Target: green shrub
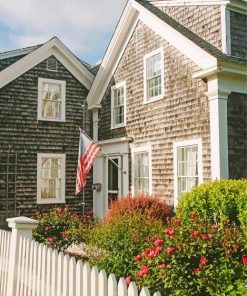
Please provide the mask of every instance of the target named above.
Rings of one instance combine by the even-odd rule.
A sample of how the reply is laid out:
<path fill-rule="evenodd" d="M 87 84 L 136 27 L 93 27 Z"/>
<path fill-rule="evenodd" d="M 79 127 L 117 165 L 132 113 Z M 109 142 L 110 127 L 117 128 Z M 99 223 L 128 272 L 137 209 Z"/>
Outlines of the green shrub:
<path fill-rule="evenodd" d="M 177 216 L 182 218 L 184 222 L 188 221 L 189 212 L 197 212 L 201 220 L 214 222 L 219 221 L 225 221 L 227 220 L 240 226 L 246 229 L 247 217 L 247 179 L 243 179 L 241 180 L 223 180 L 206 183 L 196 187 L 192 191 L 182 195 L 177 208 Z"/>
<path fill-rule="evenodd" d="M 57 207 L 52 209 L 48 212 L 43 213 L 37 212 L 35 216 L 32 216 L 33 219 L 37 219 L 40 223 L 33 233 L 33 238 L 37 241 L 45 244 L 54 249 L 63 250 L 65 249 L 73 243 L 79 243 L 84 242 L 93 223 L 92 213 L 88 213 L 81 217 L 75 214 L 69 212 L 68 208 L 66 206 L 64 209 Z"/>
<path fill-rule="evenodd" d="M 163 202 L 156 199 L 150 200 L 150 198 L 140 197 L 135 198 L 122 198 L 115 202 L 111 208 L 104 222 L 101 223 L 90 232 L 90 236 L 89 243 L 105 250 L 108 255 L 97 262 L 97 266 L 101 269 L 105 269 L 109 273 L 114 273 L 117 277 L 121 277 L 125 275 L 131 275 L 136 266 L 133 264 L 132 257 L 137 255 L 140 251 L 148 242 L 147 238 L 163 231 L 162 215 L 155 215 L 155 207 L 157 207 L 157 213 L 159 213 L 161 207 L 163 207 Z M 148 203 L 150 207 L 145 208 L 146 203 Z M 153 207 L 151 204 L 153 201 Z"/>
<path fill-rule="evenodd" d="M 148 246 L 143 246 L 143 248 L 137 256 L 133 258 L 133 266 L 137 266 L 136 271 L 126 275 L 136 282 L 139 287 L 146 286 L 153 292 L 160 291 L 162 295 L 210 296 L 228 295 L 237 296 L 246 295 L 246 290 L 244 286 L 247 282 L 247 248 L 245 238 L 241 229 L 235 228 L 226 222 L 220 226 L 202 223 L 198 220 L 196 215 L 190 215 L 192 219 L 190 225 L 182 224 L 181 220 L 177 218 L 173 218 L 170 223 L 166 226 L 162 234 L 157 235 L 150 239 Z"/>

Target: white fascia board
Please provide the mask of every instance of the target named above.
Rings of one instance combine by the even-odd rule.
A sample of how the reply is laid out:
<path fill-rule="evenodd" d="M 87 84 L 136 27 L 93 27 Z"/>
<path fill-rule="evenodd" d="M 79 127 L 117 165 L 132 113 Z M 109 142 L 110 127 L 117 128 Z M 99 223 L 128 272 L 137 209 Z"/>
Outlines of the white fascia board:
<path fill-rule="evenodd" d="M 14 50 L 9 51 L 1 53 L 0 54 L 0 60 L 9 58 L 14 57 L 21 56 L 19 55 L 24 55 L 28 54 L 33 51 L 39 47 L 39 44 L 38 46 L 34 46 L 26 48 Z"/>
<path fill-rule="evenodd" d="M 92 105 L 96 105 L 100 104 L 102 98 L 111 79 L 124 52 L 131 37 L 135 27 L 138 21 L 139 12 L 133 8 L 132 4 L 132 0 L 129 0 L 122 15 L 118 25 L 104 57 L 95 79 L 87 97 L 87 101 L 89 109 L 90 109 Z"/>
<path fill-rule="evenodd" d="M 137 2 L 134 2 L 133 6 L 140 11 L 140 20 L 167 41 L 201 68 L 203 69 L 211 67 L 217 64 L 217 59 L 197 45 L 182 34 L 176 30 L 160 19 Z"/>
<path fill-rule="evenodd" d="M 243 14 L 247 14 L 247 1 L 243 0 L 245 1 L 235 0 L 231 0 L 233 1 L 229 1 L 231 2 L 227 4 L 227 9 Z"/>
<path fill-rule="evenodd" d="M 0 89 L 4 86 L 17 78 L 53 54 L 83 85 L 88 89 L 89 89 L 93 82 L 94 76 L 91 72 L 87 70 L 85 66 L 81 64 L 77 58 L 56 38 L 53 38 L 42 46 L 19 60 L 2 71 L 0 73 Z"/>
<path fill-rule="evenodd" d="M 150 3 L 157 7 L 176 6 L 197 6 L 204 5 L 202 6 L 211 5 L 220 5 L 230 3 L 230 0 L 223 1 L 217 0 L 184 0 L 186 1 L 180 0 L 172 0 L 170 1 L 150 1 Z"/>

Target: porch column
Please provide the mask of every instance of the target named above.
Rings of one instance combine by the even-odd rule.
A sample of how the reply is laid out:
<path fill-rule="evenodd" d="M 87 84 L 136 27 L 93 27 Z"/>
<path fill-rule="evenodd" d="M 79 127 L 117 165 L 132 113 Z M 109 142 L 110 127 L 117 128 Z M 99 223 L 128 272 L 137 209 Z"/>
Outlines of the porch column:
<path fill-rule="evenodd" d="M 210 114 L 210 131 L 211 153 L 211 179 L 229 179 L 228 153 L 228 136 L 227 113 L 227 101 L 228 97 L 231 92 L 218 89 L 218 83 L 215 83 L 215 81 L 208 81 L 208 90 L 207 95 L 209 100 Z M 216 84 L 217 88 L 215 89 Z"/>

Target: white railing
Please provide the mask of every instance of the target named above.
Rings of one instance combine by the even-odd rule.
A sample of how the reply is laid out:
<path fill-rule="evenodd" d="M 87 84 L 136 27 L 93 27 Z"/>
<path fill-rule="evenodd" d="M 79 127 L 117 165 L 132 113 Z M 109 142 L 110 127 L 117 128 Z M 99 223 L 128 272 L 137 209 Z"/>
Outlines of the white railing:
<path fill-rule="evenodd" d="M 150 296 L 150 291 L 146 288 L 142 288 L 140 295 L 134 282 L 127 286 L 123 277 L 117 282 L 116 278 L 113 273 L 107 277 L 105 270 L 98 271 L 97 267 L 90 268 L 89 264 L 81 261 L 76 262 L 75 258 L 63 254 L 51 249 L 44 245 L 31 240 L 32 230 L 36 227 L 38 222 L 28 218 L 21 217 L 8 219 L 9 225 L 12 229 L 12 233 L 1 230 L 0 233 L 0 296 L 85 296 Z M 160 296 L 160 293 L 155 292 L 154 296 Z"/>

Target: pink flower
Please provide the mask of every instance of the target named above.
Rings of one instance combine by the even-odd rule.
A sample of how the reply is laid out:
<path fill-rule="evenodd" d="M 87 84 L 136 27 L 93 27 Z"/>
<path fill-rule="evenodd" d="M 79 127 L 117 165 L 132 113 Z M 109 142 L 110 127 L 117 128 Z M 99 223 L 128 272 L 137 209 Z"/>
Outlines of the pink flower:
<path fill-rule="evenodd" d="M 139 262 L 141 258 L 141 255 L 137 255 L 134 259 L 137 263 L 138 260 Z"/>
<path fill-rule="evenodd" d="M 218 230 L 219 228 L 219 226 L 218 225 L 214 225 L 211 227 L 215 230 Z"/>
<path fill-rule="evenodd" d="M 155 248 L 154 253 L 155 251 L 155 256 L 159 254 L 162 250 L 163 249 L 159 246 Z"/>
<path fill-rule="evenodd" d="M 169 235 L 170 236 L 174 236 L 175 234 L 173 228 L 165 228 L 165 234 Z"/>
<path fill-rule="evenodd" d="M 139 273 L 137 273 L 139 277 L 142 277 L 143 275 L 143 271 L 141 270 L 139 271 L 137 272 Z"/>
<path fill-rule="evenodd" d="M 62 209 L 58 207 L 57 209 L 56 207 L 56 211 L 59 215 L 62 211 Z"/>
<path fill-rule="evenodd" d="M 36 211 L 36 216 L 39 217 L 40 216 L 40 212 L 38 211 Z"/>
<path fill-rule="evenodd" d="M 154 243 L 153 245 L 157 247 L 158 246 L 160 246 L 164 244 L 164 240 L 160 239 L 157 239 Z"/>
<path fill-rule="evenodd" d="M 209 235 L 208 233 L 208 238 L 211 239 L 215 238 L 214 237 L 214 235 L 210 233 Z"/>
<path fill-rule="evenodd" d="M 43 216 L 46 217 L 49 215 L 46 211 L 44 214 L 43 212 Z"/>
<path fill-rule="evenodd" d="M 131 281 L 131 277 L 129 275 L 127 278 L 126 276 L 125 282 L 128 286 L 129 285 Z"/>
<path fill-rule="evenodd" d="M 243 264 L 246 265 L 247 263 L 247 257 L 243 256 L 242 259 Z"/>
<path fill-rule="evenodd" d="M 202 256 L 200 260 L 201 264 L 206 265 L 207 261 L 206 257 L 203 256 L 203 258 Z"/>
<path fill-rule="evenodd" d="M 48 242 L 52 243 L 56 240 L 55 239 L 54 237 L 48 237 Z"/>
<path fill-rule="evenodd" d="M 200 233 L 200 231 L 198 230 L 196 230 L 192 232 L 192 236 L 195 237 L 199 235 Z"/>
<path fill-rule="evenodd" d="M 141 267 L 142 273 L 144 275 L 150 274 L 148 273 L 150 272 L 146 265 L 142 265 Z"/>
<path fill-rule="evenodd" d="M 164 269 L 165 268 L 165 264 L 159 264 L 158 267 L 160 269 Z"/>
<path fill-rule="evenodd" d="M 202 234 L 201 236 L 202 240 L 207 240 L 208 239 L 208 235 L 206 234 Z"/>
<path fill-rule="evenodd" d="M 35 219 L 35 216 L 32 216 L 29 218 L 34 219 Z"/>
<path fill-rule="evenodd" d="M 49 231 L 50 227 L 49 226 L 45 226 L 44 231 L 47 232 Z"/>
<path fill-rule="evenodd" d="M 170 254 L 174 252 L 174 248 L 172 247 L 168 247 L 170 248 L 167 248 L 166 252 L 169 254 Z"/>
<path fill-rule="evenodd" d="M 196 273 L 200 272 L 200 269 L 198 268 L 194 268 L 193 272 L 194 270 L 194 273 Z"/>
<path fill-rule="evenodd" d="M 152 259 L 152 257 L 153 259 L 156 255 L 154 250 L 151 250 L 147 256 L 147 257 Z"/>

